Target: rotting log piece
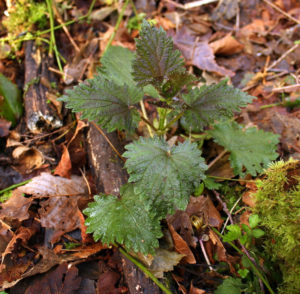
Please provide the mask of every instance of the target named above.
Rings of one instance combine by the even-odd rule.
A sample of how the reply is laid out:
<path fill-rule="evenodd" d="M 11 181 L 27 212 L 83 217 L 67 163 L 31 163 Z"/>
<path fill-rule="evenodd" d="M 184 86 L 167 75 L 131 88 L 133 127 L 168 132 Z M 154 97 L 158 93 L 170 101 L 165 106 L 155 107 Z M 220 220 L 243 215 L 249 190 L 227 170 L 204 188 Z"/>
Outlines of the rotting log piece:
<path fill-rule="evenodd" d="M 55 82 L 55 76 L 49 71 L 49 67 L 52 63 L 52 59 L 46 55 L 46 52 L 42 52 L 42 49 L 36 46 L 34 41 L 25 41 L 25 70 L 24 93 L 25 116 L 28 129 L 35 134 L 45 131 L 51 131 L 51 130 L 62 126 L 62 122 L 57 116 L 55 109 L 48 103 L 48 95 L 51 91 L 51 83 Z"/>
<path fill-rule="evenodd" d="M 118 195 L 121 184 L 126 184 L 128 176 L 126 172 L 123 168 L 123 163 L 112 149 L 103 136 L 99 132 L 94 125 L 91 124 L 88 133 L 88 151 L 90 166 L 93 171 L 96 182 L 98 192 L 102 192 L 108 194 Z M 143 272 L 130 261 L 123 257 L 122 258 L 122 262 L 125 279 L 128 285 L 129 291 L 132 294 L 157 294 L 162 292 L 154 282 L 145 276 Z M 118 139 L 116 133 L 112 133 L 107 135 L 109 139 L 121 154 L 122 150 L 121 144 Z"/>

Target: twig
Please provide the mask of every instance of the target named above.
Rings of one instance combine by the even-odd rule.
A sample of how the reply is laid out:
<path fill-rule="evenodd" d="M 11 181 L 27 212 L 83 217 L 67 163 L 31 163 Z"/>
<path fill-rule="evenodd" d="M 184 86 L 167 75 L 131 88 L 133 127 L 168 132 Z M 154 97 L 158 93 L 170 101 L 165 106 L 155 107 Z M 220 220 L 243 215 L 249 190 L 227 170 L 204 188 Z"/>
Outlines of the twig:
<path fill-rule="evenodd" d="M 208 164 L 208 169 L 209 169 L 220 159 L 228 152 L 225 148 L 217 157 Z"/>
<path fill-rule="evenodd" d="M 167 294 L 172 294 L 172 292 L 163 284 L 153 275 L 151 271 L 150 271 L 141 263 L 124 250 L 121 246 L 117 246 L 122 254 L 134 264 L 144 272 L 144 274 L 148 276 L 163 292 Z"/>
<path fill-rule="evenodd" d="M 268 71 L 279 63 L 288 55 L 292 52 L 299 47 L 300 44 L 296 44 L 293 46 L 287 51 L 278 59 L 271 64 L 266 70 Z"/>
<path fill-rule="evenodd" d="M 272 7 L 276 10 L 283 14 L 284 15 L 291 20 L 297 23 L 298 24 L 300 24 L 300 20 L 297 19 L 292 16 L 284 11 L 276 5 L 271 2 L 268 0 L 262 0 L 266 3 Z"/>
<path fill-rule="evenodd" d="M 239 197 L 237 201 L 236 201 L 232 207 L 229 212 L 230 214 L 231 215 L 234 210 L 242 198 L 243 197 Z M 227 215 L 227 218 L 225 222 L 221 231 L 222 236 L 228 223 L 230 219 Z"/>
<path fill-rule="evenodd" d="M 91 122 L 94 126 L 100 133 L 105 139 L 109 145 L 110 145 L 113 150 L 122 161 L 124 162 L 126 161 L 124 157 L 122 157 L 122 156 L 114 146 L 106 135 L 103 131 L 95 122 Z"/>
<path fill-rule="evenodd" d="M 56 1 L 52 2 L 52 7 L 56 15 L 57 19 L 57 21 L 64 27 L 62 27 L 64 31 L 74 48 L 78 53 L 80 50 L 79 48 L 72 37 L 71 36 L 67 27 L 64 23 L 62 18 L 61 15 L 60 15 L 56 5 Z"/>
<path fill-rule="evenodd" d="M 240 182 L 252 182 L 252 183 L 256 182 L 255 180 L 251 180 L 239 179 L 234 179 L 223 177 L 208 175 L 207 176 L 207 177 L 212 178 L 219 180 L 235 181 Z"/>
<path fill-rule="evenodd" d="M 300 84 L 293 84 L 295 85 L 291 85 L 283 87 L 276 88 L 272 89 L 272 92 L 277 92 L 289 90 L 295 91 L 299 89 L 298 88 L 300 89 Z"/>
<path fill-rule="evenodd" d="M 198 238 L 201 249 L 202 252 L 206 262 L 210 270 L 210 271 L 214 271 L 213 267 L 212 267 L 206 252 L 203 241 L 201 238 Z"/>

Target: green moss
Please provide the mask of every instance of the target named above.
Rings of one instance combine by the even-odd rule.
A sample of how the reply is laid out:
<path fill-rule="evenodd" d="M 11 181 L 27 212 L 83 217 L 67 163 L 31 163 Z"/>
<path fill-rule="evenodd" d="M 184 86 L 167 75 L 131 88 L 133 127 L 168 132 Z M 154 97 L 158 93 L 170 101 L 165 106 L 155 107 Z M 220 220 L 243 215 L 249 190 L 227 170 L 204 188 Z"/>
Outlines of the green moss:
<path fill-rule="evenodd" d="M 266 172 L 266 178 L 258 182 L 258 190 L 256 194 L 256 204 L 255 213 L 258 213 L 267 232 L 266 237 L 265 250 L 275 262 L 279 264 L 282 272 L 283 282 L 279 287 L 279 293 L 300 294 L 300 161 L 290 160 L 286 162 L 281 161 L 273 164 Z"/>
<path fill-rule="evenodd" d="M 37 24 L 40 29 L 45 26 L 47 22 L 46 14 L 47 10 L 45 3 L 41 2 L 42 3 L 37 3 L 32 0 L 20 0 L 15 2 L 16 4 L 10 7 L 8 11 L 9 16 L 4 19 L 3 22 L 4 25 L 7 29 L 9 34 L 11 34 L 15 36 L 24 32 L 31 31 L 34 25 Z"/>

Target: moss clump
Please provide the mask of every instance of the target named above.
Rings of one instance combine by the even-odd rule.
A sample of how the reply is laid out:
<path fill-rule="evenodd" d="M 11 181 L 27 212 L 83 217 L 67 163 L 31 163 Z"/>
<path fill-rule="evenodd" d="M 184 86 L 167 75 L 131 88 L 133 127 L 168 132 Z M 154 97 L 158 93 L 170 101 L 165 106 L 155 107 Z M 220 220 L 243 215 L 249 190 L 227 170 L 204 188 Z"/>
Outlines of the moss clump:
<path fill-rule="evenodd" d="M 258 190 L 255 195 L 256 201 L 255 213 L 258 213 L 267 232 L 265 247 L 266 251 L 271 258 L 278 263 L 282 272 L 283 279 L 283 283 L 279 286 L 278 293 L 300 294 L 300 161 L 290 160 L 287 162 L 281 161 L 273 164 L 266 172 L 266 178 L 258 182 Z"/>
<path fill-rule="evenodd" d="M 15 36 L 21 33 L 33 30 L 32 29 L 35 23 L 40 28 L 44 27 L 47 23 L 47 19 L 46 15 L 47 9 L 46 4 L 42 2 L 38 3 L 32 0 L 18 0 L 15 4 L 8 8 L 7 12 L 8 16 L 3 21 L 4 26 L 7 28 L 9 34 L 11 34 Z"/>

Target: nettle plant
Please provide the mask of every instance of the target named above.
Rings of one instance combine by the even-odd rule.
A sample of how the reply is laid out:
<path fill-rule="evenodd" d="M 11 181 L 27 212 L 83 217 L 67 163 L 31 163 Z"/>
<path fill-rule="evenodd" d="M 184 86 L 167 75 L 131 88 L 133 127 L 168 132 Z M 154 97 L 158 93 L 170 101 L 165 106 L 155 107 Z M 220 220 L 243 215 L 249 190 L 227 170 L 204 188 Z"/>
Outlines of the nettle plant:
<path fill-rule="evenodd" d="M 143 21 L 140 37 L 136 41 L 136 54 L 127 49 L 113 46 L 108 49 L 101 60 L 102 66 L 96 76 L 66 92 L 61 100 L 75 112 L 81 112 L 83 118 L 95 121 L 109 132 L 117 130 L 133 133 L 142 119 L 153 129 L 154 136 L 147 138 L 141 137 L 124 147 L 128 150 L 122 155 L 127 159 L 125 164 L 129 177 L 129 183 L 120 188 L 120 197 L 109 195 L 94 196 L 94 200 L 84 212 L 88 216 L 86 223 L 89 233 L 93 233 L 94 239 L 107 244 L 123 244 L 127 249 L 146 254 L 154 253 L 159 244 L 158 240 L 162 235 L 160 221 L 177 209 L 184 210 L 188 204 L 189 198 L 205 178 L 206 164 L 197 143 L 190 140 L 170 146 L 164 136 L 175 123 L 180 123 L 188 133 L 204 131 L 229 152 L 231 164 L 236 175 L 250 174 L 254 176 L 265 168 L 269 162 L 277 157 L 276 151 L 277 135 L 252 128 L 245 129 L 232 120 L 234 114 L 255 98 L 228 85 L 226 80 L 211 86 L 196 87 L 197 78 L 186 71 L 180 51 L 174 50 L 172 40 L 163 29 L 154 27 L 147 21 Z M 158 120 L 153 122 L 144 117 L 139 104 L 145 96 L 151 96 L 162 107 L 157 107 Z"/>

